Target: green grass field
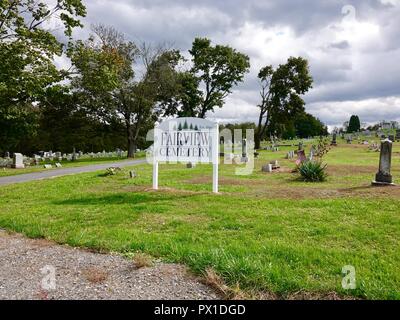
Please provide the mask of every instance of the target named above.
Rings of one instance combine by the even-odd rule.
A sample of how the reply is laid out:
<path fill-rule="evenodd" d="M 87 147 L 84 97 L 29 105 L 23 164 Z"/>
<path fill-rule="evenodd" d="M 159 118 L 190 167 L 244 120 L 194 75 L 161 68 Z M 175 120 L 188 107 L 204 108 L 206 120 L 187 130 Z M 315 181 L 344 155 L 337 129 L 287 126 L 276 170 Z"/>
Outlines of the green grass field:
<path fill-rule="evenodd" d="M 294 161 L 284 160 L 284 156 L 290 148 L 286 147 L 277 152 L 262 151 L 253 173 L 248 176 L 236 176 L 234 165 L 220 165 L 220 195 L 212 195 L 212 165 L 199 165 L 193 169 L 188 169 L 183 165 L 160 165 L 160 191 L 151 191 L 151 165 L 137 166 L 138 178 L 128 179 L 128 168 L 114 176 L 103 177 L 100 172 L 0 187 L 0 227 L 25 234 L 30 237 L 42 237 L 66 244 L 128 254 L 141 251 L 168 261 L 187 264 L 196 274 L 203 274 L 207 268 L 212 268 L 232 287 L 238 286 L 245 292 L 271 293 L 283 298 L 302 293 L 318 297 L 334 292 L 343 297 L 355 297 L 367 299 L 400 299 L 400 187 L 377 188 L 370 186 L 378 167 L 379 153 L 368 151 L 367 146 L 357 145 L 347 146 L 341 141 L 339 147 L 333 149 L 324 160 L 328 165 L 329 178 L 327 182 L 314 184 L 299 182 L 291 171 L 295 166 Z M 343 290 L 341 268 L 350 264 L 356 268 L 357 290 Z M 281 171 L 271 174 L 261 173 L 261 164 L 278 159 L 282 166 Z M 394 179 L 400 179 L 400 145 L 396 144 L 392 160 Z"/>

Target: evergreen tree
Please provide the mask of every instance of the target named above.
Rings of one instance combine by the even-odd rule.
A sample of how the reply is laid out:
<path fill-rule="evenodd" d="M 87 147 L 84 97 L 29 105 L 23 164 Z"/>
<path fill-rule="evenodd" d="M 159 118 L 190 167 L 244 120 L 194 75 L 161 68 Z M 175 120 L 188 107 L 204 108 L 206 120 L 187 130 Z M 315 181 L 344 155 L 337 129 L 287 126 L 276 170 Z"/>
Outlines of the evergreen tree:
<path fill-rule="evenodd" d="M 359 132 L 361 128 L 360 120 L 358 116 L 356 115 L 352 115 L 350 119 L 349 124 L 347 131 L 349 133 Z"/>

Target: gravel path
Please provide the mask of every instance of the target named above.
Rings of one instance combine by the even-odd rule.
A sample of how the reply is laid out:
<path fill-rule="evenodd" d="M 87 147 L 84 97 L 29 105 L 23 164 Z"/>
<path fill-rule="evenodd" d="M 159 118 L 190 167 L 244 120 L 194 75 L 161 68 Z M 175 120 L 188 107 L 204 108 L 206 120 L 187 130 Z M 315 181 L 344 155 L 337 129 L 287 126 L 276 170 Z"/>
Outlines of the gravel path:
<path fill-rule="evenodd" d="M 74 174 L 97 171 L 106 169 L 110 167 L 123 167 L 135 165 L 145 163 L 147 159 L 139 159 L 137 160 L 128 160 L 120 161 L 112 163 L 108 163 L 92 165 L 87 165 L 80 167 L 72 167 L 68 168 L 52 169 L 48 171 L 35 172 L 31 173 L 17 175 L 11 176 L 0 177 L 0 185 L 7 185 L 15 183 L 20 183 L 30 181 L 43 179 Z"/>
<path fill-rule="evenodd" d="M 218 295 L 212 290 L 186 271 L 185 267 L 180 265 L 160 263 L 156 262 L 153 266 L 137 269 L 133 261 L 117 255 L 93 253 L 85 250 L 58 245 L 45 240 L 28 239 L 20 235 L 10 234 L 0 229 L 0 299 L 164 299 L 218 299 Z M 55 279 L 55 289 L 51 288 Z M 51 277 L 54 270 L 56 277 Z"/>

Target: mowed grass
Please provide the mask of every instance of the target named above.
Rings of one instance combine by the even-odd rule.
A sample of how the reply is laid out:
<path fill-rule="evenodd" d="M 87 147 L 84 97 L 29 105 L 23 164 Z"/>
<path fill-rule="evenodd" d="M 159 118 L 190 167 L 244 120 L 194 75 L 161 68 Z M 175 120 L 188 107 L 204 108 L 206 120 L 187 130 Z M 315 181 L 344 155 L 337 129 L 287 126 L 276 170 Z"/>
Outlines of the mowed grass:
<path fill-rule="evenodd" d="M 210 193 L 212 169 L 210 165 L 199 165 L 194 169 L 186 169 L 184 165 L 160 165 L 160 191 L 151 191 L 151 165 L 137 166 L 138 178 L 128 180 L 128 168 L 115 176 L 104 177 L 99 173 L 89 173 L 4 187 L 0 190 L 0 227 L 23 233 L 31 237 L 42 237 L 71 245 L 124 253 L 140 251 L 167 261 L 185 263 L 196 273 L 203 274 L 207 268 L 212 268 L 231 286 L 250 292 L 268 292 L 284 298 L 303 293 L 320 297 L 333 292 L 343 297 L 356 297 L 370 299 L 400 299 L 400 188 L 371 188 L 370 184 L 377 170 L 379 153 L 370 152 L 367 147 L 340 145 L 329 153 L 325 160 L 328 164 L 330 176 L 326 183 L 311 184 L 297 181 L 293 172 L 294 162 L 283 159 L 288 147 L 276 153 L 262 151 L 253 174 L 246 176 L 236 176 L 234 165 L 222 165 L 220 169 L 220 195 Z M 342 266 L 351 265 L 356 269 L 357 290 L 342 289 Z M 270 174 L 261 173 L 261 165 L 272 160 L 279 160 L 283 166 L 281 172 Z M 400 157 L 396 146 L 393 161 L 394 177 L 400 179 Z"/>

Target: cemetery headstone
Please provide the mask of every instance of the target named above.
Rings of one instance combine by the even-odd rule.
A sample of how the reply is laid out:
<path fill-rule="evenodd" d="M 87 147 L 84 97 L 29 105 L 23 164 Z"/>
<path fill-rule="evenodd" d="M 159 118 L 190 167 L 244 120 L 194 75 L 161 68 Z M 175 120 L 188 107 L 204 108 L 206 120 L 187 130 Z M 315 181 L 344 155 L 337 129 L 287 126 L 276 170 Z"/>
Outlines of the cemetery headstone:
<path fill-rule="evenodd" d="M 331 146 L 337 146 L 337 135 L 338 134 L 334 133 L 332 139 Z"/>
<path fill-rule="evenodd" d="M 396 138 L 395 136 L 396 140 L 396 141 L 400 141 L 400 129 L 398 130 L 396 130 Z"/>
<path fill-rule="evenodd" d="M 312 161 L 314 157 L 315 151 L 314 147 L 312 146 L 310 150 L 309 159 L 311 161 Z"/>
<path fill-rule="evenodd" d="M 245 163 L 247 163 L 249 161 L 247 153 L 247 141 L 248 140 L 244 139 L 242 141 L 242 157 L 241 161 Z"/>
<path fill-rule="evenodd" d="M 51 169 L 52 167 L 52 165 L 50 164 L 45 164 L 44 167 L 46 169 Z"/>
<path fill-rule="evenodd" d="M 303 150 L 301 150 L 297 152 L 297 154 L 298 158 L 296 162 L 298 165 L 302 163 L 307 161 L 307 156 L 306 158 L 305 151 Z"/>
<path fill-rule="evenodd" d="M 224 160 L 227 163 L 231 163 L 233 160 L 235 156 L 233 153 L 225 153 Z"/>
<path fill-rule="evenodd" d="M 387 139 L 381 142 L 380 160 L 379 165 L 379 170 L 377 174 L 376 173 L 375 181 L 372 182 L 373 185 L 379 185 L 377 186 L 387 185 L 393 185 L 393 181 L 391 173 L 391 166 L 392 150 L 393 142 L 388 139 Z"/>
<path fill-rule="evenodd" d="M 61 168 L 62 167 L 61 163 L 55 163 L 55 165 L 57 168 Z"/>
<path fill-rule="evenodd" d="M 132 179 L 137 177 L 137 173 L 133 170 L 132 170 L 128 173 L 130 174 L 130 178 Z"/>
<path fill-rule="evenodd" d="M 186 164 L 186 167 L 189 169 L 195 168 L 197 166 L 195 165 L 197 164 L 190 162 Z"/>
<path fill-rule="evenodd" d="M 35 155 L 34 158 L 34 163 L 37 167 L 40 163 L 41 157 L 37 155 Z"/>
<path fill-rule="evenodd" d="M 262 168 L 262 172 L 272 173 L 271 172 L 273 171 L 273 167 L 272 164 L 266 164 L 268 165 L 264 165 Z"/>
<path fill-rule="evenodd" d="M 20 169 L 25 168 L 25 166 L 23 162 L 23 155 L 20 153 L 14 153 L 13 160 L 12 168 Z"/>
<path fill-rule="evenodd" d="M 72 158 L 71 159 L 72 161 L 76 161 L 77 155 L 76 156 L 76 151 L 75 147 L 73 147 Z"/>
<path fill-rule="evenodd" d="M 275 161 L 271 161 L 270 163 L 272 166 L 272 168 L 273 170 L 281 168 L 280 167 L 279 163 L 276 159 Z"/>
<path fill-rule="evenodd" d="M 300 151 L 303 150 L 303 142 L 301 142 L 303 141 L 299 142 L 298 146 L 298 150 Z"/>
<path fill-rule="evenodd" d="M 10 158 L 10 154 L 7 150 L 7 152 L 5 152 L 5 158 Z"/>

